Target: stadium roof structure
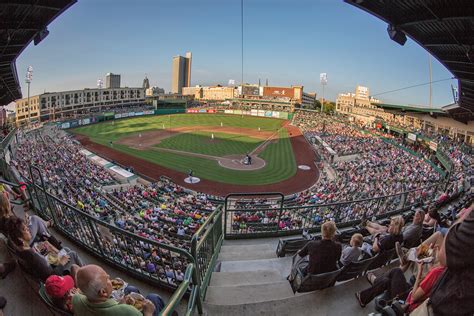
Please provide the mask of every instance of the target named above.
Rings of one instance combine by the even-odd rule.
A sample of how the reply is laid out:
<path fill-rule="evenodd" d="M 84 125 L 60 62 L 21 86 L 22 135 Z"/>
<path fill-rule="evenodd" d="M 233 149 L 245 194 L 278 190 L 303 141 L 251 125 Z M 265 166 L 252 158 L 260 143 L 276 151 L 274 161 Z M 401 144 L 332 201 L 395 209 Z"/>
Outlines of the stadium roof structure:
<path fill-rule="evenodd" d="M 444 110 L 444 108 L 433 108 L 423 107 L 411 105 L 385 104 L 387 103 L 371 103 L 374 105 L 381 108 L 391 110 L 397 110 L 405 112 L 416 112 L 421 113 L 440 114 L 448 114 Z"/>
<path fill-rule="evenodd" d="M 459 99 L 456 104 L 444 107 L 449 116 L 459 121 L 466 123 L 474 118 L 474 0 L 344 0 L 345 2 L 363 10 L 387 22 L 389 35 L 393 40 L 402 45 L 406 42 L 406 35 L 423 47 L 436 58 L 458 79 Z"/>
<path fill-rule="evenodd" d="M 21 89 L 19 83 L 15 61 L 32 40 L 36 45 L 48 35 L 47 27 L 55 18 L 61 14 L 78 0 L 19 0 L 13 1 L 7 0 L 0 2 L 0 104 L 4 105 L 14 100 L 22 97 Z"/>

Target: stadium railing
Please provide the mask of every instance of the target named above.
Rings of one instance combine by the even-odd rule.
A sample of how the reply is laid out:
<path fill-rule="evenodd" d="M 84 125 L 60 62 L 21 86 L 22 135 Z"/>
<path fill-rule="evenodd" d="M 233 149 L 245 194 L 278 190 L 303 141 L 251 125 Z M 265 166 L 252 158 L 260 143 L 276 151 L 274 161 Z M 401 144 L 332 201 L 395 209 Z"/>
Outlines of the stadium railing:
<path fill-rule="evenodd" d="M 2 159 L 0 159 L 0 169 L 3 175 L 7 175 L 9 171 L 9 167 L 8 164 L 12 154 L 10 150 L 14 152 L 15 147 L 14 144 L 16 141 L 16 137 L 17 129 L 15 128 L 9 132 L 1 142 L 0 145 L 1 155 Z"/>
<path fill-rule="evenodd" d="M 191 253 L 196 261 L 196 265 L 197 275 L 199 279 L 199 284 L 201 285 L 199 293 L 201 297 L 201 300 L 204 300 L 209 282 L 217 260 L 224 237 L 222 228 L 223 216 L 222 208 L 219 208 L 218 211 L 214 211 L 207 219 L 205 222 L 192 237 L 191 246 Z"/>
<path fill-rule="evenodd" d="M 258 207 L 238 208 L 232 207 L 226 198 L 225 209 L 225 239 L 232 239 L 264 237 L 274 237 L 300 234 L 305 230 L 312 232 L 319 231 L 321 223 L 328 218 L 333 218 L 339 228 L 357 225 L 362 218 L 373 218 L 380 219 L 394 215 L 433 199 L 444 189 L 445 183 L 441 182 L 428 187 L 380 197 L 363 199 L 359 200 L 302 206 L 287 206 L 283 203 L 282 207 L 268 207 L 262 208 Z M 258 218 L 255 222 L 249 221 L 251 217 Z"/>

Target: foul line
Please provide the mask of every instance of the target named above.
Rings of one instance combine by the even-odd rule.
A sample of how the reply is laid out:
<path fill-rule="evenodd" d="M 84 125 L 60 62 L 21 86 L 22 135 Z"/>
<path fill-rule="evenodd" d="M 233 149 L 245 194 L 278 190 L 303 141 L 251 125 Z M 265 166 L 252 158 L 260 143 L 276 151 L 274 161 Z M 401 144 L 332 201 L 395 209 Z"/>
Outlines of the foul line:
<path fill-rule="evenodd" d="M 255 154 L 261 147 L 266 146 L 269 142 L 273 140 L 275 135 L 279 133 L 280 130 L 284 128 L 284 126 L 282 126 L 273 134 L 269 137 L 262 143 L 259 145 L 253 150 L 249 153 L 250 156 L 255 155 Z"/>

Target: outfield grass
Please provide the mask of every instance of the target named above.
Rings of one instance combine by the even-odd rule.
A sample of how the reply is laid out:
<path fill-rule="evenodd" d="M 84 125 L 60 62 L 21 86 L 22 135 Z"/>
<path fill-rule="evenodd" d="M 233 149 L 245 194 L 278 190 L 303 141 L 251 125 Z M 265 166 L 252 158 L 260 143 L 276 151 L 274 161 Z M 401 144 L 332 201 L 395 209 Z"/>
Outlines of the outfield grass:
<path fill-rule="evenodd" d="M 232 170 L 219 166 L 217 161 L 154 150 L 137 150 L 124 145 L 114 144 L 114 149 L 158 164 L 170 169 L 187 173 L 190 169 L 194 170 L 194 175 L 201 178 L 225 183 L 245 185 L 262 185 L 274 183 L 287 179 L 296 173 L 296 164 L 289 138 L 285 129 L 280 129 L 278 139 L 269 144 L 259 156 L 266 161 L 265 167 L 255 171 L 244 171 Z M 229 115 L 191 114 L 182 114 L 169 116 L 152 116 L 120 120 L 114 123 L 108 122 L 76 128 L 72 132 L 88 136 L 93 141 L 108 146 L 110 141 L 116 141 L 123 137 L 161 128 L 163 124 L 167 127 L 196 126 L 220 126 L 221 121 L 225 126 L 259 129 L 266 131 L 275 131 L 279 129 L 284 121 L 280 120 L 246 116 L 242 117 Z M 211 154 L 214 149 L 202 149 L 209 146 L 203 146 L 199 149 L 193 148 L 193 152 L 209 150 L 206 154 Z M 229 153 L 228 149 L 220 149 L 220 155 Z M 171 142 L 174 137 L 163 140 Z M 254 139 L 247 139 L 247 141 L 261 141 Z M 255 148 L 259 144 L 255 143 L 251 147 Z M 240 144 L 239 148 L 243 150 L 244 145 Z M 225 143 L 231 142 L 228 138 Z M 239 136 L 243 139 L 249 137 Z M 186 151 L 190 151 L 189 146 Z"/>
<path fill-rule="evenodd" d="M 75 133 L 86 135 L 98 142 L 106 144 L 110 141 L 115 141 L 123 137 L 128 136 L 142 132 L 166 128 L 172 128 L 188 126 L 220 126 L 221 122 L 225 126 L 257 129 L 260 127 L 262 131 L 276 131 L 284 121 L 279 119 L 267 119 L 259 117 L 231 115 L 203 114 L 174 114 L 176 115 L 152 116 L 146 116 L 105 122 L 81 127 L 71 130 Z"/>
<path fill-rule="evenodd" d="M 228 155 L 239 154 L 245 154 L 250 152 L 263 142 L 263 140 L 246 136 L 216 132 L 198 131 L 194 132 L 188 132 L 180 134 L 164 139 L 157 145 L 154 147 L 172 149 L 221 157 Z M 212 134 L 214 135 L 214 139 L 212 139 Z"/>

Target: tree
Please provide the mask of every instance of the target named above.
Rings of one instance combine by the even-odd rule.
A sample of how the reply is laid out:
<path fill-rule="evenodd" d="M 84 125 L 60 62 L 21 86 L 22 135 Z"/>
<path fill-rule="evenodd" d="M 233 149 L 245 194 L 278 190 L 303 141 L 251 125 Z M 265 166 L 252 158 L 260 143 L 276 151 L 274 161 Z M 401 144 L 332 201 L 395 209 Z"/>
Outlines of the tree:
<path fill-rule="evenodd" d="M 323 111 L 328 114 L 330 113 L 334 113 L 335 112 L 335 108 L 336 108 L 335 102 L 324 101 L 324 107 Z"/>
<path fill-rule="evenodd" d="M 318 110 L 322 109 L 321 108 L 321 102 L 319 100 L 315 99 L 314 105 L 313 109 Z"/>

